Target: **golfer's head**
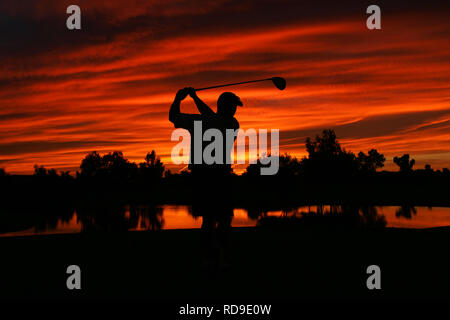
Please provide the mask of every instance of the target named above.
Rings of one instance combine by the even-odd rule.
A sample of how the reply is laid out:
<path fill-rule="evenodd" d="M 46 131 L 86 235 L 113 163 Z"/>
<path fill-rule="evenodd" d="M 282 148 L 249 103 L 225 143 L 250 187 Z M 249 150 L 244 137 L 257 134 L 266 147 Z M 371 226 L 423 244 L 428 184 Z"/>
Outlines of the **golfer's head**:
<path fill-rule="evenodd" d="M 236 112 L 237 106 L 241 106 L 243 105 L 239 97 L 238 96 L 231 92 L 223 92 L 219 97 L 217 103 L 217 113 L 222 116 L 233 117 Z"/>

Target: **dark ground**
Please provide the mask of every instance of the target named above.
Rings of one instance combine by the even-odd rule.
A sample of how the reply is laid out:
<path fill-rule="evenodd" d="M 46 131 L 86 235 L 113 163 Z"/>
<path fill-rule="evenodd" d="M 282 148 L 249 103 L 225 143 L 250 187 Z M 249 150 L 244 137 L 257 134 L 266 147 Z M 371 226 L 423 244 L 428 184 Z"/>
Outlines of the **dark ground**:
<path fill-rule="evenodd" d="M 280 230 L 264 228 L 233 228 L 231 236 L 231 269 L 227 271 L 207 271 L 202 267 L 200 245 L 200 230 L 170 230 L 151 232 L 129 232 L 118 234 L 80 234 L 0 238 L 1 257 L 0 270 L 0 297 L 4 299 L 27 298 L 52 299 L 105 298 L 136 298 L 164 300 L 191 301 L 197 299 L 221 300 L 240 299 L 264 300 L 345 299 L 372 299 L 450 298 L 450 262 L 448 258 L 450 234 L 450 228 L 441 228 L 421 230 L 401 229 L 387 229 L 375 231 L 311 230 Z M 66 267 L 72 264 L 80 265 L 82 274 L 82 291 L 69 291 L 66 287 Z M 371 291 L 366 288 L 366 267 L 372 264 L 380 265 L 382 290 Z"/>

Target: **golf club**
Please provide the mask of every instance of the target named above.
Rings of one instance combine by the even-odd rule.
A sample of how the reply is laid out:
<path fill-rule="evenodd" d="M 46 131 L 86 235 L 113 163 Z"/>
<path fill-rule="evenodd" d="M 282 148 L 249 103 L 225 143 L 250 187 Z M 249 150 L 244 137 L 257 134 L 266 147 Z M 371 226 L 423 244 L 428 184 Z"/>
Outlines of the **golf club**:
<path fill-rule="evenodd" d="M 245 84 L 249 83 L 265 81 L 272 81 L 275 86 L 280 90 L 284 90 L 286 86 L 286 81 L 284 78 L 280 77 L 273 77 L 271 78 L 270 78 L 255 80 L 240 82 L 228 84 L 220 85 L 213 86 L 196 89 L 195 90 L 195 91 L 199 91 L 204 90 L 216 88 L 230 86 Z"/>

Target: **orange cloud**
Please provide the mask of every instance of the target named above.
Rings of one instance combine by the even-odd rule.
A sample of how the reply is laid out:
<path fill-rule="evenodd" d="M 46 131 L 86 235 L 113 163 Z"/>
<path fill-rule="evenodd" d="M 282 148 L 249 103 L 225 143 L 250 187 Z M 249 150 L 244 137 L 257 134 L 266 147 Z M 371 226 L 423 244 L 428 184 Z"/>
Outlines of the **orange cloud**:
<path fill-rule="evenodd" d="M 35 163 L 63 170 L 76 170 L 85 154 L 94 150 L 101 152 L 120 150 L 132 161 L 139 161 L 154 148 L 169 168 L 171 148 L 176 144 L 170 141 L 172 127 L 168 120 L 167 112 L 176 91 L 183 86 L 200 86 L 279 75 L 289 80 L 286 91 L 277 91 L 268 83 L 230 88 L 241 97 L 245 106 L 239 109 L 237 116 L 243 129 L 252 128 L 281 129 L 280 151 L 304 156 L 304 139 L 326 128 L 334 128 L 344 147 L 355 152 L 376 148 L 390 159 L 394 156 L 409 153 L 416 158 L 418 167 L 428 163 L 437 168 L 450 166 L 450 43 L 448 39 L 450 24 L 439 11 L 423 12 L 418 25 L 418 12 L 395 12 L 383 18 L 383 30 L 368 32 L 360 15 L 339 14 L 300 20 L 285 11 L 279 13 L 283 18 L 267 19 L 268 13 L 256 11 L 255 16 L 244 20 L 239 18 L 257 9 L 250 3 L 226 7 L 229 13 L 236 16 L 236 20 L 220 20 L 223 1 L 213 1 L 204 7 L 194 9 L 181 0 L 168 6 L 165 2 L 155 2 L 148 6 L 139 1 L 128 3 L 106 1 L 81 3 L 86 16 L 86 33 L 77 36 L 60 29 L 48 33 L 60 11 L 49 8 L 50 1 L 31 9 L 10 3 L 7 12 L 11 16 L 34 21 L 41 19 L 48 36 L 54 40 L 41 44 L 26 36 L 24 43 L 12 42 L 1 55 L 5 63 L 0 68 L 0 166 L 13 173 L 30 173 Z M 220 90 L 202 92 L 200 96 L 213 107 Z M 182 105 L 184 112 L 197 112 L 190 101 Z M 28 54 L 34 48 L 40 49 L 36 54 Z M 388 169 L 394 168 L 391 160 Z"/>

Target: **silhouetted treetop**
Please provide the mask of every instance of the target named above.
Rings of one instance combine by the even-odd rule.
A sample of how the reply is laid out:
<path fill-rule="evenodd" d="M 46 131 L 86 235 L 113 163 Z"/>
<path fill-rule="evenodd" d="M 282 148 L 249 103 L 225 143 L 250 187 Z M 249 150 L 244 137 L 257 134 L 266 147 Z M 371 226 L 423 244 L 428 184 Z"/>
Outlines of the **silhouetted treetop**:
<path fill-rule="evenodd" d="M 413 159 L 410 160 L 410 155 L 408 154 L 404 154 L 403 156 L 399 157 L 394 157 L 393 162 L 398 165 L 401 172 L 411 172 L 413 167 L 415 163 L 415 160 Z"/>
<path fill-rule="evenodd" d="M 54 169 L 47 169 L 43 166 L 38 166 L 37 163 L 34 167 L 34 175 L 37 176 L 44 176 L 57 177 L 58 175 L 56 170 Z"/>
<path fill-rule="evenodd" d="M 137 165 L 129 161 L 123 156 L 122 152 L 116 151 L 101 156 L 95 151 L 88 154 L 82 161 L 80 167 L 81 171 L 78 175 L 82 178 L 106 178 L 114 180 L 118 182 L 123 182 L 129 179 L 135 175 L 137 171 Z"/>
<path fill-rule="evenodd" d="M 161 179 L 163 176 L 164 170 L 164 166 L 159 157 L 156 156 L 156 153 L 153 149 L 149 154 L 148 152 L 145 158 L 145 161 L 140 163 L 139 166 L 139 170 L 144 179 L 146 178 Z"/>
<path fill-rule="evenodd" d="M 384 155 L 379 153 L 376 149 L 369 150 L 367 154 L 361 151 L 356 158 L 355 154 L 342 148 L 333 130 L 324 130 L 321 135 L 317 135 L 314 140 L 308 137 L 305 146 L 308 156 L 300 160 L 286 153 L 279 156 L 279 170 L 276 176 L 285 177 L 307 176 L 314 179 L 324 179 L 344 176 L 349 177 L 353 176 L 358 173 L 372 173 L 384 166 L 385 159 Z M 257 164 L 252 164 L 248 166 L 244 175 L 251 176 L 256 176 L 260 175 L 261 162 L 258 160 Z"/>
<path fill-rule="evenodd" d="M 360 166 L 354 154 L 343 149 L 337 139 L 335 132 L 332 130 L 323 130 L 322 135 L 317 135 L 314 141 L 309 136 L 306 140 L 306 149 L 308 153 L 308 157 L 303 158 L 302 161 L 303 169 L 306 175 L 322 179 L 325 178 L 330 178 L 338 176 L 347 176 L 355 174 L 358 170 Z"/>
<path fill-rule="evenodd" d="M 370 149 L 367 155 L 362 152 L 359 152 L 358 155 L 357 159 L 360 165 L 360 170 L 365 171 L 371 172 L 375 172 L 377 168 L 382 168 L 384 165 L 385 160 L 386 160 L 383 154 L 377 153 L 379 152 L 375 149 Z"/>
<path fill-rule="evenodd" d="M 98 152 L 94 151 L 88 154 L 82 161 L 80 167 L 81 171 L 78 173 L 78 177 L 82 179 L 93 179 L 105 182 L 126 183 L 139 180 L 143 183 L 150 179 L 154 181 L 162 178 L 164 170 L 164 165 L 156 154 L 154 150 L 147 154 L 144 162 L 141 162 L 138 166 L 135 162 L 131 162 L 123 156 L 122 152 L 116 151 L 108 153 L 102 156 Z"/>
<path fill-rule="evenodd" d="M 70 175 L 70 171 L 60 171 L 58 175 L 58 172 L 54 169 L 47 169 L 43 166 L 42 165 L 40 166 L 36 164 L 35 166 L 34 164 L 34 176 L 39 177 L 59 178 L 61 178 L 64 180 L 72 180 L 73 176 Z"/>
<path fill-rule="evenodd" d="M 322 135 L 323 136 L 317 135 L 314 141 L 309 136 L 306 140 L 306 149 L 309 155 L 309 160 L 315 157 L 324 155 L 329 156 L 337 156 L 343 153 L 340 145 L 337 140 L 335 132 L 332 130 L 323 130 Z"/>
<path fill-rule="evenodd" d="M 286 153 L 285 154 L 278 156 L 279 160 L 279 169 L 277 175 L 285 177 L 294 177 L 300 175 L 302 170 L 301 161 L 295 157 Z M 256 177 L 261 175 L 261 167 L 266 166 L 262 164 L 261 158 L 259 158 L 255 164 L 251 164 L 247 166 L 246 170 L 243 175 L 246 176 Z M 272 155 L 268 155 L 269 158 Z"/>

